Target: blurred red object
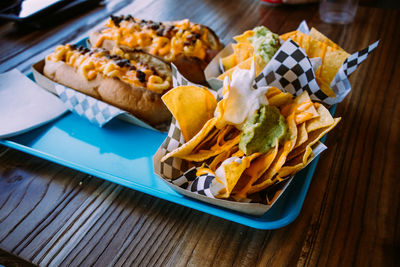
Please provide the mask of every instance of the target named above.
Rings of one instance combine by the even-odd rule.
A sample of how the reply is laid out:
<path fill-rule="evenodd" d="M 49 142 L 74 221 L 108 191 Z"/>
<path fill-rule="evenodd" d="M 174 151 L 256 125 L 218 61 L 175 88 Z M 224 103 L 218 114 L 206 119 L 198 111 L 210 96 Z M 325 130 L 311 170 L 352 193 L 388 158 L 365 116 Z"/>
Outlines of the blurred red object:
<path fill-rule="evenodd" d="M 282 4 L 283 1 L 281 0 L 261 0 L 261 1 L 266 3 L 269 4 Z"/>

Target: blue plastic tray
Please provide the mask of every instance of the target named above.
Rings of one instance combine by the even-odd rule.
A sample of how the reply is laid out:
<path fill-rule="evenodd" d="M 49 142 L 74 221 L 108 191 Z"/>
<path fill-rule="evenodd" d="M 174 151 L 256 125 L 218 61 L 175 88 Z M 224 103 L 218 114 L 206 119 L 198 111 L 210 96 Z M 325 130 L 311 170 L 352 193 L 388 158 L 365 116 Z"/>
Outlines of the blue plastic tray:
<path fill-rule="evenodd" d="M 113 120 L 102 128 L 98 128 L 87 121 L 72 113 L 68 113 L 53 122 L 24 134 L 5 140 L 0 140 L 1 144 L 98 177 L 166 200 L 251 227 L 262 229 L 274 229 L 282 227 L 293 221 L 299 214 L 317 163 L 318 157 L 306 168 L 298 173 L 283 195 L 271 209 L 261 217 L 250 216 L 201 202 L 178 194 L 165 184 L 153 171 L 152 158 L 155 153 L 165 138 L 166 134 L 146 129 L 118 120 Z M 30 73 L 29 78 L 34 79 Z"/>
<path fill-rule="evenodd" d="M 261 217 L 257 217 L 240 213 L 198 201 L 179 194 L 174 191 L 154 173 L 152 161 L 153 156 L 168 134 L 165 134 L 139 127 L 117 119 L 112 120 L 102 128 L 92 125 L 86 120 L 74 114 L 69 112 L 53 122 L 24 134 L 7 140 L 0 140 L 1 144 L 80 171 L 145 193 L 160 198 L 235 222 L 259 229 L 274 229 L 282 227 L 292 222 L 299 214 L 318 161 L 318 157 L 311 162 L 307 167 L 297 174 L 284 193 L 269 211 Z M 76 44 L 85 46 L 87 38 L 81 40 Z M 32 73 L 27 76 L 34 81 Z M 336 106 L 330 110 L 333 115 Z"/>

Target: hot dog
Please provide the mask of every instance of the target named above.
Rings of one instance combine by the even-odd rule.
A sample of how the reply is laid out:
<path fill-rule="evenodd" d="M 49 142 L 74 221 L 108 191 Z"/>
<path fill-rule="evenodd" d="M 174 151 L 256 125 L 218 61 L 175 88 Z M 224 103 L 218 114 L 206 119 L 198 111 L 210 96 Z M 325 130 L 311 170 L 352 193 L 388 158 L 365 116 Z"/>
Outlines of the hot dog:
<path fill-rule="evenodd" d="M 204 83 L 205 79 L 203 71 L 207 65 L 222 47 L 216 34 L 209 28 L 205 26 L 191 22 L 187 19 L 179 21 L 163 22 L 156 22 L 138 19 L 129 15 L 127 16 L 111 16 L 103 29 L 99 31 L 95 31 L 90 34 L 90 42 L 92 46 L 108 49 L 119 47 L 128 50 L 139 49 L 161 58 L 168 63 L 174 63 L 182 74 L 191 81 L 197 83 Z"/>
<path fill-rule="evenodd" d="M 171 115 L 161 100 L 161 95 L 172 87 L 171 70 L 168 64 L 157 58 L 141 51 L 132 51 L 128 53 L 120 49 L 116 48 L 111 51 L 99 48 L 92 48 L 90 49 L 69 44 L 58 46 L 55 51 L 45 58 L 44 75 L 54 81 L 98 99 L 127 111 L 139 118 L 153 125 L 167 121 Z"/>

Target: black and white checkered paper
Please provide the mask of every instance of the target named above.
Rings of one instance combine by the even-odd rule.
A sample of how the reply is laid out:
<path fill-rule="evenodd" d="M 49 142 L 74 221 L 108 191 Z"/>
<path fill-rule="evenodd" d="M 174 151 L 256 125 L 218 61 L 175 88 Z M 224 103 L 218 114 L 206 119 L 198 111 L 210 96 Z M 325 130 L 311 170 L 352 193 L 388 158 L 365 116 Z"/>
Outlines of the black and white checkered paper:
<path fill-rule="evenodd" d="M 294 95 L 300 95 L 303 91 L 307 91 L 313 100 L 320 101 L 328 105 L 332 105 L 341 102 L 351 90 L 351 86 L 348 77 L 368 56 L 378 45 L 379 41 L 372 44 L 365 49 L 355 53 L 348 57 L 338 71 L 330 85 L 336 95 L 335 97 L 328 97 L 319 87 L 317 83 L 312 62 L 307 56 L 302 48 L 300 48 L 293 40 L 288 39 L 280 48 L 271 60 L 262 71 L 255 79 L 254 88 L 265 86 L 274 86 L 283 91 L 288 92 Z"/>
<path fill-rule="evenodd" d="M 66 107 L 71 111 L 82 117 L 86 118 L 88 120 L 92 123 L 100 127 L 104 125 L 112 119 L 119 115 L 127 112 L 105 103 L 94 98 L 59 84 L 55 85 L 55 89 L 59 97 Z"/>

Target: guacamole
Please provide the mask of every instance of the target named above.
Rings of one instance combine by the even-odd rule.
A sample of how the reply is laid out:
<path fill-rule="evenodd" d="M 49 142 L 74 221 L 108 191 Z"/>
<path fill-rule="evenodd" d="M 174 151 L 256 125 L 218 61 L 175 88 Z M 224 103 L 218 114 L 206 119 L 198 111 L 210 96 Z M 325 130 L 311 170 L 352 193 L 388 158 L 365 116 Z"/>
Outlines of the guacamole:
<path fill-rule="evenodd" d="M 285 119 L 276 107 L 267 105 L 262 105 L 258 112 L 256 113 L 247 120 L 243 126 L 239 144 L 239 148 L 247 155 L 257 152 L 264 153 L 270 150 L 275 144 L 277 139 L 281 140 L 286 139 L 289 137 L 288 125 Z"/>
<path fill-rule="evenodd" d="M 251 37 L 247 39 L 252 43 L 254 47 L 257 54 L 259 54 L 264 60 L 267 64 L 279 48 L 280 45 L 279 40 L 279 36 L 263 26 L 259 26 L 255 28 L 252 30 L 256 33 Z"/>

